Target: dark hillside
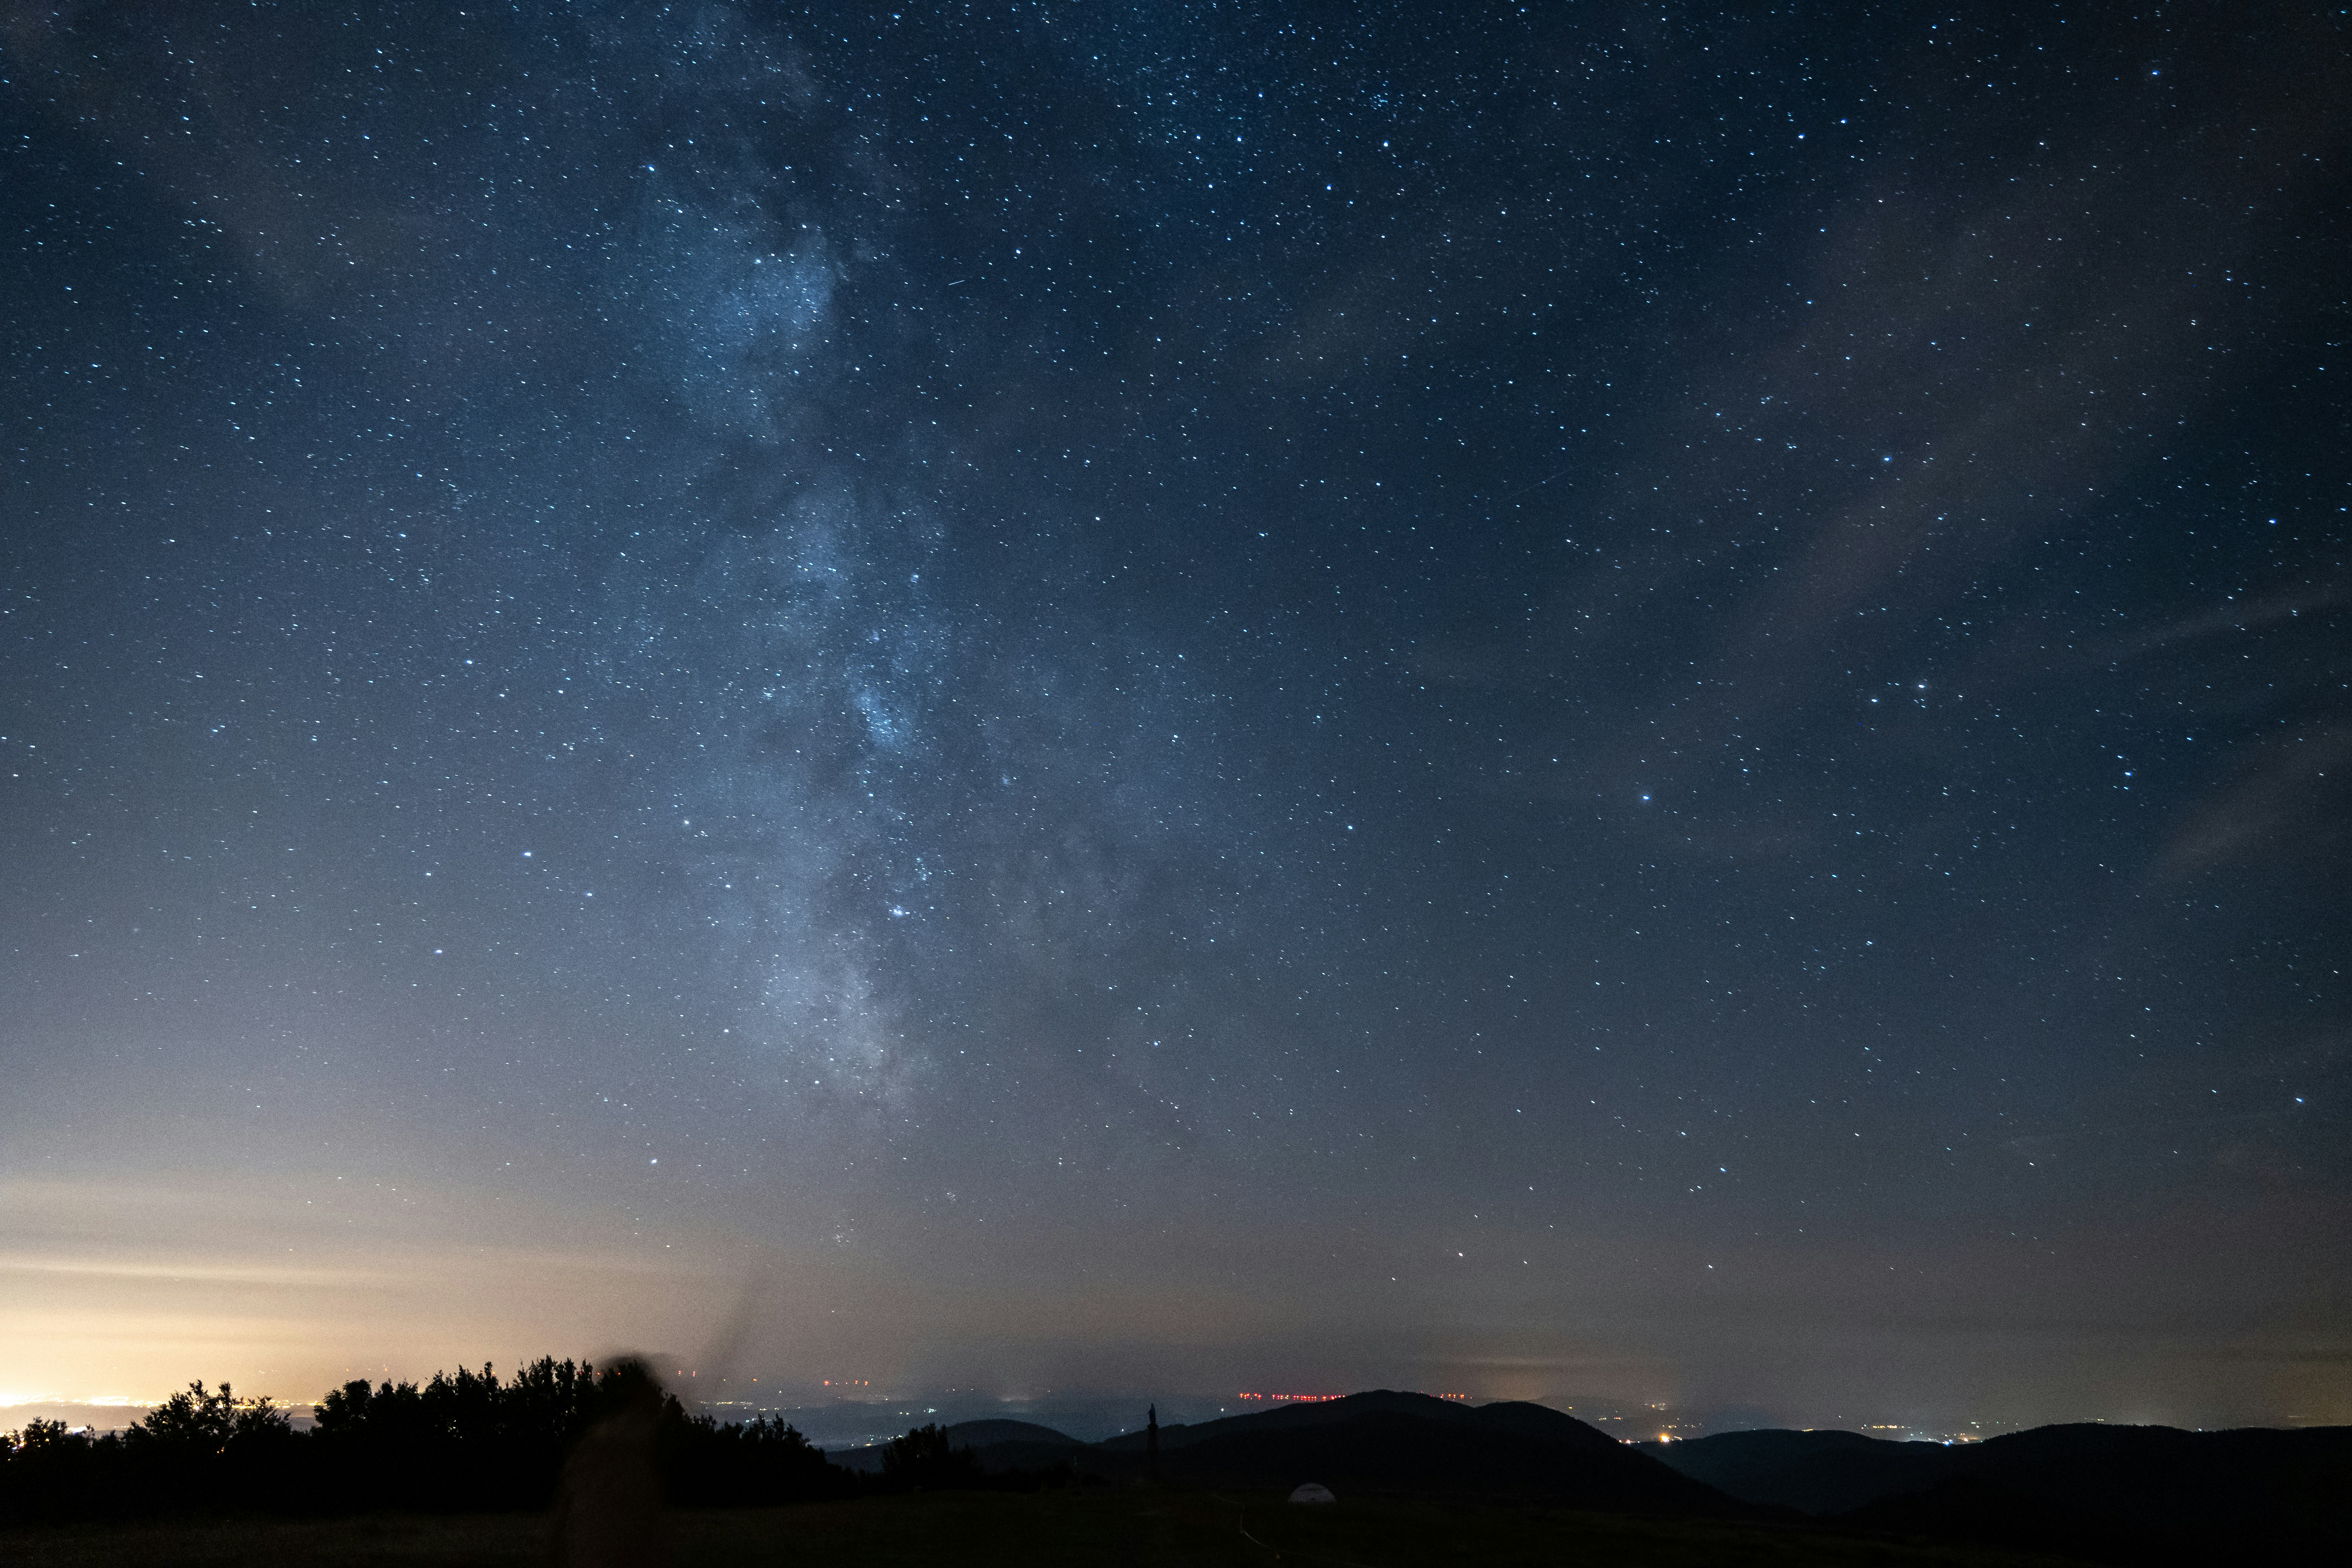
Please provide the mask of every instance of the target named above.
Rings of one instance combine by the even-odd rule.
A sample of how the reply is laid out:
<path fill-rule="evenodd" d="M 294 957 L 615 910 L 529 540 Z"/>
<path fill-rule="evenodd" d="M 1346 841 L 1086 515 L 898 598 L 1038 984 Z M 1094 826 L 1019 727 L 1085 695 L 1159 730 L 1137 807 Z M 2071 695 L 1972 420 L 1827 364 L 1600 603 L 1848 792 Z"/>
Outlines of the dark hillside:
<path fill-rule="evenodd" d="M 1468 1424 L 1483 1431 L 1594 1453 L 1624 1451 L 1630 1447 L 1584 1422 L 1543 1405 L 1507 1400 L 1465 1410 Z"/>
<path fill-rule="evenodd" d="M 1386 1412 L 1433 1423 L 1479 1426 L 1490 1431 L 1512 1433 L 1540 1441 L 1615 1449 L 1622 1446 L 1588 1424 L 1544 1405 L 1511 1400 L 1476 1406 L 1415 1393 L 1377 1390 L 1335 1399 L 1280 1405 L 1203 1423 L 1163 1426 L 1159 1432 L 1162 1452 L 1233 1434 L 1298 1429 L 1351 1422 L 1370 1412 Z M 1142 1432 L 1129 1432 L 1095 1446 L 1106 1451 L 1142 1453 L 1146 1442 Z"/>
<path fill-rule="evenodd" d="M 1068 1448 L 1083 1447 L 1078 1440 L 1047 1426 L 1013 1419 L 992 1418 L 954 1423 L 945 1429 L 950 1439 L 955 1446 L 980 1448 L 1004 1443 L 1035 1444 Z"/>
<path fill-rule="evenodd" d="M 1889 1441 L 1844 1431 L 1757 1430 L 1664 1443 L 1644 1443 L 1639 1447 L 1677 1471 L 1751 1504 L 1791 1508 L 1809 1514 L 1843 1513 L 1893 1495 L 1924 1489 L 1947 1473 L 1958 1450 L 1940 1444 Z"/>
<path fill-rule="evenodd" d="M 1348 1495 L 1470 1495 L 1539 1499 L 1559 1506 L 1633 1512 L 1718 1515 L 1743 1511 L 1738 1502 L 1556 1411 L 1515 1402 L 1475 1408 L 1423 1395 L 1383 1391 L 1327 1402 L 1288 1406 L 1161 1432 L 1160 1478 L 1172 1483 L 1287 1489 L 1311 1479 Z M 1117 1479 L 1141 1474 L 1143 1443 L 1129 1433 L 1085 1451 L 1078 1461 Z"/>
<path fill-rule="evenodd" d="M 2352 1549 L 2352 1427 L 2189 1432 L 2170 1428 L 2081 1425 L 2044 1427 L 1954 1450 L 1946 1474 L 1923 1491 L 1885 1498 L 1845 1517 L 1864 1527 L 2002 1544 L 2027 1544 L 2116 1562 L 2246 1561 L 2254 1553 L 2333 1561 Z"/>

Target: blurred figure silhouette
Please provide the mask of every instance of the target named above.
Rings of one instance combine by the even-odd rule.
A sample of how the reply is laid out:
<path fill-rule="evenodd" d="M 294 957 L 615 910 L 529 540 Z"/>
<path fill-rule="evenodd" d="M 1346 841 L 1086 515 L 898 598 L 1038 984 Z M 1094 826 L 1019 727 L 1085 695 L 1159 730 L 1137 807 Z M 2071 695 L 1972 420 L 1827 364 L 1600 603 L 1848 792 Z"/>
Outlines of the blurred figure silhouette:
<path fill-rule="evenodd" d="M 667 1406 L 663 1387 L 642 1361 L 626 1357 L 608 1365 L 600 1383 L 608 1413 L 587 1430 L 564 1463 L 551 1520 L 549 1557 L 553 1568 L 656 1568 L 667 1560 L 655 1443 Z"/>

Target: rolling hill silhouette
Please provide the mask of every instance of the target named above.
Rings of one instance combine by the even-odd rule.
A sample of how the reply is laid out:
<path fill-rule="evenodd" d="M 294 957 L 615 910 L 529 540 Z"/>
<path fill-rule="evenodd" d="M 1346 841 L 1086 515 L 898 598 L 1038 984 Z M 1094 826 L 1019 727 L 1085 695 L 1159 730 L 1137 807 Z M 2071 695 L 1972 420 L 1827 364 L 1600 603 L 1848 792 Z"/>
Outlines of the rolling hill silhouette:
<path fill-rule="evenodd" d="M 1845 1513 L 1896 1493 L 1923 1490 L 1948 1473 L 1955 1449 L 1939 1443 L 1888 1441 L 1843 1430 L 1775 1430 L 1728 1433 L 1664 1443 L 1644 1442 L 1638 1447 L 1677 1471 L 1754 1505 L 1790 1508 L 1815 1515 Z"/>
<path fill-rule="evenodd" d="M 2190 1432 L 2171 1428 L 2077 1425 L 2042 1427 L 1956 1450 L 1948 1471 L 1925 1490 L 1887 1497 L 1846 1517 L 1866 1526 L 2008 1544 L 2023 1542 L 2127 1562 L 2244 1560 L 2251 1552 L 2294 1560 L 2337 1555 L 2352 1548 L 2352 1428 Z"/>
<path fill-rule="evenodd" d="M 1604 1512 L 1711 1517 L 1806 1514 L 1860 1531 L 1982 1543 L 2120 1563 L 2236 1561 L 2250 1555 L 2327 1559 L 2352 1544 L 2352 1427 L 2209 1432 L 2091 1425 L 2049 1426 L 1964 1446 L 1882 1440 L 1843 1431 L 1755 1431 L 1634 1447 L 1545 1405 L 1508 1401 L 1475 1407 L 1416 1394 L 1379 1391 L 1160 1428 L 1159 1479 L 1172 1485 L 1287 1489 L 1316 1480 L 1340 1496 L 1504 1498 Z M 949 1427 L 950 1442 L 973 1448 L 984 1471 L 1070 1472 L 1110 1481 L 1141 1480 L 1147 1472 L 1145 1436 L 1138 1431 L 1090 1445 L 1034 1423 L 988 1419 Z M 857 1468 L 878 1468 L 879 1449 L 834 1456 Z"/>
<path fill-rule="evenodd" d="M 1031 1422 L 1003 1418 L 984 1418 L 951 1424 L 944 1429 L 951 1448 L 973 1448 L 983 1468 L 992 1472 L 1042 1468 L 1081 1454 L 1087 1446 L 1051 1427 Z M 861 1473 L 879 1473 L 885 1445 L 877 1443 L 868 1446 L 828 1450 L 826 1458 L 836 1466 Z"/>
<path fill-rule="evenodd" d="M 945 1428 L 951 1444 L 982 1448 L 1007 1443 L 1039 1444 L 1062 1449 L 1083 1447 L 1078 1440 L 1041 1424 L 1013 1419 L 991 1418 L 955 1423 Z"/>
<path fill-rule="evenodd" d="M 2352 1546 L 2352 1427 L 2189 1432 L 2166 1426 L 2050 1426 L 1965 1446 L 1887 1442 L 1850 1433 L 1767 1431 L 1720 1435 L 1654 1448 L 1664 1463 L 1747 1502 L 1829 1515 L 1868 1530 L 2054 1551 L 2114 1562 L 2231 1561 L 2251 1552 L 2288 1557 L 2339 1555 Z"/>
<path fill-rule="evenodd" d="M 1307 1480 L 1320 1482 L 1346 1498 L 1351 1490 L 1397 1494 L 1490 1495 L 1540 1499 L 1561 1506 L 1646 1513 L 1723 1514 L 1746 1511 L 1738 1502 L 1565 1415 L 1537 1405 L 1507 1402 L 1473 1407 L 1417 1394 L 1378 1391 L 1160 1429 L 1160 1477 L 1171 1482 L 1288 1489 Z M 1145 1439 L 1132 1432 L 1081 1450 L 1076 1461 L 1117 1479 L 1142 1474 Z"/>

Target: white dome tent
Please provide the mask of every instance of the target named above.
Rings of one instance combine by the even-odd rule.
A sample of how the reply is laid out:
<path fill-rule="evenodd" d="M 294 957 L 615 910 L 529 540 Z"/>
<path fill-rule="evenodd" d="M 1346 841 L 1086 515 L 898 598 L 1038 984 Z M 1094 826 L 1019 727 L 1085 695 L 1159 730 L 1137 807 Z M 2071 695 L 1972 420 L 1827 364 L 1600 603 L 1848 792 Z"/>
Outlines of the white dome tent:
<path fill-rule="evenodd" d="M 1308 1482 L 1300 1485 L 1289 1495 L 1288 1501 L 1294 1504 L 1329 1504 L 1336 1501 L 1335 1495 L 1327 1488 L 1318 1483 Z"/>

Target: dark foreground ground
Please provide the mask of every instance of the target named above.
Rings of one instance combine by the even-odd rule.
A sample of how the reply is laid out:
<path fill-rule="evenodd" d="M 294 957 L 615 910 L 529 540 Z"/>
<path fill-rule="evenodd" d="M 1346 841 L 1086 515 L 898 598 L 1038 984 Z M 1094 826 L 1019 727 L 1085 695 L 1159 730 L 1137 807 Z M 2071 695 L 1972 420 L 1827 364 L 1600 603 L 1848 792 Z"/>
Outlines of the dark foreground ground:
<path fill-rule="evenodd" d="M 1622 1564 L 1650 1568 L 1885 1564 L 1896 1568 L 2021 1568 L 2057 1560 L 1752 1525 L 1658 1521 L 1493 1505 L 1359 1500 L 1321 1508 L 1288 1506 L 1278 1494 L 1159 1491 L 1124 1488 L 1034 1494 L 954 1493 L 760 1510 L 682 1511 L 670 1518 L 674 1566 L 783 1564 L 803 1568 L 1021 1564 L 1317 1564 L 1350 1568 L 1424 1568 L 1431 1564 Z M 0 1531 L 0 1561 L 15 1568 L 67 1568 L 131 1563 L 168 1568 L 238 1564 L 435 1565 L 438 1568 L 541 1568 L 543 1522 L 534 1514 L 447 1517 L 392 1516 L 320 1521 L 256 1520 Z"/>

